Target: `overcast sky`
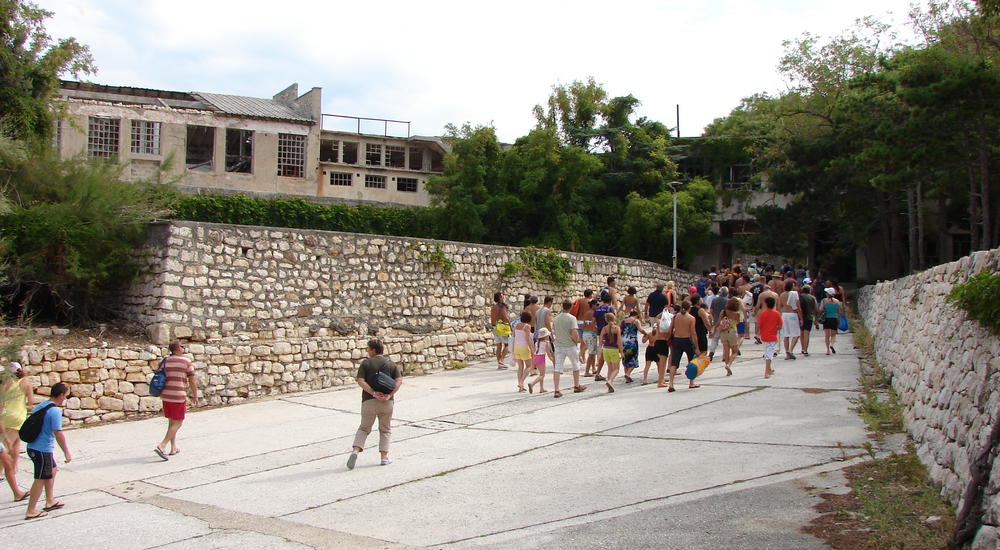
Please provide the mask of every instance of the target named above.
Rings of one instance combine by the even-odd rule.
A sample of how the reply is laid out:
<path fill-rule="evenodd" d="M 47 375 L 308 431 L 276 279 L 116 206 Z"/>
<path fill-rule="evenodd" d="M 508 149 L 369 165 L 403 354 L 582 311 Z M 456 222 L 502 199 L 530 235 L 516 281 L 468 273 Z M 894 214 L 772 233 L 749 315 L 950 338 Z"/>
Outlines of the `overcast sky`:
<path fill-rule="evenodd" d="M 510 142 L 533 128 L 532 106 L 545 102 L 553 85 L 594 77 L 613 96 L 631 93 L 642 102 L 637 113 L 675 127 L 675 105 L 679 103 L 681 135 L 697 135 L 715 118 L 726 115 L 743 97 L 762 91 L 779 92 L 783 85 L 775 68 L 782 51 L 781 41 L 809 33 L 835 36 L 861 16 L 872 15 L 904 25 L 909 0 L 820 0 L 550 1 L 343 1 L 177 0 L 36 0 L 39 5 L 56 13 L 46 26 L 54 37 L 73 36 L 91 47 L 99 72 L 87 79 L 96 83 L 184 91 L 198 91 L 269 97 L 296 81 L 301 93 L 317 86 L 323 89 L 323 112 L 412 121 L 412 134 L 440 135 L 446 123 L 494 124 L 501 140 Z"/>

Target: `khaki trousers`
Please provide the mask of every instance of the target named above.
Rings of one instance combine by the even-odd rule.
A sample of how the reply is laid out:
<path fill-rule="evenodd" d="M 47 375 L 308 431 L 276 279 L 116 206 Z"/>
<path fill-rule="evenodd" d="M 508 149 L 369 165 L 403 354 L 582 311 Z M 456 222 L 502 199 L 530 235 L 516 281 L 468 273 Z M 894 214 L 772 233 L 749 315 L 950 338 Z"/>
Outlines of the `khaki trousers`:
<path fill-rule="evenodd" d="M 391 423 L 394 401 L 380 401 L 376 399 L 370 399 L 362 402 L 361 413 L 361 422 L 354 440 L 353 446 L 363 449 L 367 438 L 377 417 L 379 423 L 379 452 L 388 452 L 390 443 Z"/>

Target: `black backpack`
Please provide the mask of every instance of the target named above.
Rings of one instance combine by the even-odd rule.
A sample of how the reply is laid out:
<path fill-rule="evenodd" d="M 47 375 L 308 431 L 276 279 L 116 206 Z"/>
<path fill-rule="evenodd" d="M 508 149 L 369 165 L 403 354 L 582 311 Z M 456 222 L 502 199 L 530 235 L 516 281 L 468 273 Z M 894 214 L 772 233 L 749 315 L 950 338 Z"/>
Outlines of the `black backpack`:
<path fill-rule="evenodd" d="M 603 287 L 600 292 L 599 298 L 602 303 L 609 302 L 611 296 L 609 287 Z"/>
<path fill-rule="evenodd" d="M 55 403 L 49 403 L 48 405 L 32 413 L 23 423 L 19 430 L 19 438 L 26 443 L 32 443 L 38 438 L 42 430 L 47 410 L 55 406 Z"/>
<path fill-rule="evenodd" d="M 753 305 L 756 306 L 758 302 L 760 294 L 764 291 L 764 286 L 758 283 L 754 285 L 751 289 L 751 293 L 753 300 Z"/>

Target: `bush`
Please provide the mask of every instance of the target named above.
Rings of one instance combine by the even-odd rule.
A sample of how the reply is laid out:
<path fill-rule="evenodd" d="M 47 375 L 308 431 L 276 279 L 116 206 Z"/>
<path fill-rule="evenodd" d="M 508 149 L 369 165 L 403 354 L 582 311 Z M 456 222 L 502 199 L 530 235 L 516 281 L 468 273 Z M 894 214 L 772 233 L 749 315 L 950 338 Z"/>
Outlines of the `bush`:
<path fill-rule="evenodd" d="M 947 298 L 948 302 L 966 311 L 969 317 L 977 321 L 995 335 L 1000 337 L 1000 273 L 994 273 L 984 270 L 965 282 L 954 285 Z"/>
<path fill-rule="evenodd" d="M 552 249 L 542 249 L 528 248 L 519 251 L 517 259 L 504 263 L 502 275 L 508 277 L 524 272 L 539 281 L 548 281 L 560 287 L 567 286 L 573 274 L 573 268 L 569 260 L 562 256 Z"/>

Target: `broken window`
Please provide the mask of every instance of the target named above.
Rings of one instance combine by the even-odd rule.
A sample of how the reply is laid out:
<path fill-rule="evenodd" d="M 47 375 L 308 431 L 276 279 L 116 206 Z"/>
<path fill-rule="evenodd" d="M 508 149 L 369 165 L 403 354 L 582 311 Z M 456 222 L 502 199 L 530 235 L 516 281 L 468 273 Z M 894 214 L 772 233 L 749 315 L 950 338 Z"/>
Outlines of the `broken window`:
<path fill-rule="evenodd" d="M 160 137 L 161 123 L 157 122 L 136 120 L 131 120 L 131 152 L 135 154 L 160 155 Z"/>
<path fill-rule="evenodd" d="M 366 164 L 372 166 L 381 166 L 382 162 L 381 158 L 382 152 L 382 146 L 379 144 L 366 144 Z"/>
<path fill-rule="evenodd" d="M 111 160 L 117 156 L 119 148 L 120 124 L 120 120 L 116 118 L 93 117 L 89 117 L 88 130 L 88 155 L 90 159 L 100 158 Z"/>
<path fill-rule="evenodd" d="M 410 147 L 409 150 L 409 169 L 414 170 L 423 170 L 423 149 L 418 147 Z"/>
<path fill-rule="evenodd" d="M 348 164 L 358 164 L 358 142 L 342 142 L 343 154 L 342 162 Z"/>
<path fill-rule="evenodd" d="M 430 151 L 430 171 L 439 172 L 443 172 L 443 155 L 436 151 Z"/>
<path fill-rule="evenodd" d="M 278 175 L 289 177 L 304 177 L 305 167 L 305 142 L 306 136 L 294 134 L 285 134 L 279 133 L 278 138 Z"/>
<path fill-rule="evenodd" d="M 243 173 L 252 173 L 253 145 L 254 132 L 252 130 L 240 129 L 226 129 L 226 155 L 225 160 L 226 168 L 226 172 Z"/>
<path fill-rule="evenodd" d="M 388 167 L 401 168 L 405 168 L 405 147 L 402 146 L 386 145 L 386 164 Z"/>
<path fill-rule="evenodd" d="M 187 170 L 210 171 L 213 169 L 213 160 L 215 131 L 215 127 L 197 126 L 189 126 L 187 128 L 186 163 Z"/>
<path fill-rule="evenodd" d="M 320 162 L 339 162 L 339 140 L 321 140 L 320 147 Z"/>
<path fill-rule="evenodd" d="M 352 173 L 332 172 L 330 174 L 330 184 L 336 186 L 352 186 Z"/>
<path fill-rule="evenodd" d="M 386 189 L 386 176 L 374 175 L 365 175 L 365 188 L 371 188 Z"/>
<path fill-rule="evenodd" d="M 415 178 L 405 178 L 401 177 L 397 179 L 397 191 L 404 192 L 416 192 L 417 190 L 418 180 Z"/>

